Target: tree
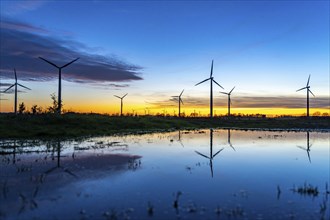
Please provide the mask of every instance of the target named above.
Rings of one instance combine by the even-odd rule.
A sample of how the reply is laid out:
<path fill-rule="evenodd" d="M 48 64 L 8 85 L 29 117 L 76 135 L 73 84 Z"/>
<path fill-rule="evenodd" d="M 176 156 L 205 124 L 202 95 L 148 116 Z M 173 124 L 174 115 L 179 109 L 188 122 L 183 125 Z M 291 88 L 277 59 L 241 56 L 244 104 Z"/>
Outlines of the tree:
<path fill-rule="evenodd" d="M 52 100 L 52 106 L 49 106 L 47 109 L 49 113 L 57 113 L 59 106 L 57 99 L 57 95 L 56 97 L 55 93 L 54 93 L 50 95 Z M 61 108 L 63 105 L 64 104 L 61 104 Z"/>
<path fill-rule="evenodd" d="M 33 115 L 37 114 L 41 114 L 42 112 L 42 107 L 35 105 L 34 104 L 31 108 L 31 111 Z"/>
<path fill-rule="evenodd" d="M 313 113 L 313 116 L 321 116 L 321 112 L 319 111 L 317 111 Z"/>
<path fill-rule="evenodd" d="M 26 109 L 24 102 L 23 102 L 19 104 L 19 111 L 18 109 L 19 113 L 19 114 L 23 114 Z"/>

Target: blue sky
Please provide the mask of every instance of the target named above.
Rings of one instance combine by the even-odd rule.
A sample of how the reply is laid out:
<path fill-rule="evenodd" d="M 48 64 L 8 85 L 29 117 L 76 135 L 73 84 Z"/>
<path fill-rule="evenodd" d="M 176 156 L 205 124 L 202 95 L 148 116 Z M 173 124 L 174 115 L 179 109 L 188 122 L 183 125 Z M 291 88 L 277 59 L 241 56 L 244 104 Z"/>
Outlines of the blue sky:
<path fill-rule="evenodd" d="M 78 64 L 67 69 L 67 73 L 72 72 L 66 85 L 77 90 L 66 90 L 70 97 L 63 95 L 63 99 L 77 99 L 74 94 L 102 97 L 129 93 L 128 101 L 144 103 L 170 103 L 170 97 L 185 89 L 185 98 L 193 104 L 197 99 L 202 103 L 208 103 L 209 89 L 207 84 L 194 87 L 195 84 L 209 76 L 211 62 L 214 58 L 214 77 L 227 91 L 236 85 L 236 96 L 241 97 L 305 97 L 305 92 L 298 93 L 294 92 L 305 85 L 309 74 L 311 74 L 311 88 L 321 106 L 329 106 L 329 1 L 155 1 L 5 1 L 1 1 L 1 22 L 34 27 L 30 30 L 22 30 L 47 42 L 50 38 L 56 46 L 63 45 L 71 50 L 63 54 L 58 47 L 53 49 L 59 53 L 54 58 L 60 62 L 61 54 L 64 58 L 63 63 L 70 61 L 83 52 L 83 57 Z M 56 77 L 56 70 L 36 60 L 36 69 L 29 69 L 30 75 L 24 77 L 24 65 L 20 66 L 25 85 L 37 87 L 37 92 L 49 94 L 56 91 L 57 80 L 47 80 L 52 77 Z M 120 63 L 120 70 L 124 71 L 125 77 L 114 77 L 124 73 L 113 73 L 108 69 L 98 69 L 94 72 L 83 65 L 88 60 L 96 62 L 92 65 L 100 67 L 97 61 L 100 57 L 113 66 Z M 12 82 L 7 77 L 11 77 L 7 63 L 1 62 L 2 81 L 6 83 Z M 29 101 L 48 100 L 50 95 L 33 99 L 37 94 L 30 92 L 22 95 Z M 225 98 L 219 94 L 220 88 L 215 88 L 214 93 L 221 106 L 225 106 Z M 43 86 L 32 81 L 39 80 L 41 73 L 47 72 L 49 77 L 43 80 Z M 45 50 L 41 50 L 32 55 L 36 57 Z M 10 47 L 1 43 L 1 49 Z M 4 24 L 0 29 L 4 34 Z M 84 67 L 86 72 L 78 71 Z M 106 88 L 110 84 L 118 85 Z"/>

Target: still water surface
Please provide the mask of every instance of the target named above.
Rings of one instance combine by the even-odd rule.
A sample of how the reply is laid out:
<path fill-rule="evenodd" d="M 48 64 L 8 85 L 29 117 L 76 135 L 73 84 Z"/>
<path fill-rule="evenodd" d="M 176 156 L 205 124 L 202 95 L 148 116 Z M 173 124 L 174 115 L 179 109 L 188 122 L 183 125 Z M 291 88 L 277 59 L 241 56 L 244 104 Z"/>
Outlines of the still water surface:
<path fill-rule="evenodd" d="M 0 141 L 0 219 L 155 219 L 330 219 L 329 189 L 329 133 L 307 132 L 285 132 L 222 130 L 211 130 L 182 131 L 137 135 L 99 137 L 80 140 L 25 141 L 5 140 Z"/>

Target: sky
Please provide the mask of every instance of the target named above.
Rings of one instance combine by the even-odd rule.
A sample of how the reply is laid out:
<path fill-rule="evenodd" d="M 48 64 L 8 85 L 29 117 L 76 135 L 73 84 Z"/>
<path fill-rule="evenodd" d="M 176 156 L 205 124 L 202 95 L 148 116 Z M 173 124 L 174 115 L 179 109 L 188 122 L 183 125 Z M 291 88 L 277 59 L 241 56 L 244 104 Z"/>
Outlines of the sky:
<path fill-rule="evenodd" d="M 194 112 L 203 115 L 209 114 L 210 83 L 208 82 L 195 86 L 199 82 L 209 77 L 212 59 L 214 62 L 213 77 L 224 89 L 214 84 L 213 88 L 214 106 L 214 114 L 227 114 L 227 96 L 219 92 L 228 92 L 235 86 L 231 96 L 232 102 L 231 113 L 279 115 L 286 114 L 300 115 L 306 113 L 306 90 L 295 92 L 306 85 L 310 73 L 311 90 L 315 96 L 310 98 L 311 114 L 317 111 L 329 113 L 329 80 L 329 13 L 330 9 L 329 1 L 154 1 L 12 1 L 1 0 L 0 5 L 0 92 L 5 90 L 14 83 L 14 67 L 17 72 L 18 82 L 32 90 L 20 87 L 18 91 L 18 103 L 24 102 L 28 109 L 35 105 L 45 108 L 51 105 L 50 95 L 58 93 L 58 70 L 37 57 L 42 57 L 61 66 L 79 57 L 77 61 L 62 69 L 62 97 L 64 108 L 69 111 L 116 114 L 120 112 L 120 100 L 113 95 L 122 96 L 128 93 L 124 100 L 124 113 L 159 113 L 178 114 L 178 101 L 171 96 L 178 96 L 184 88 L 182 110 L 187 116 Z M 12 112 L 14 107 L 14 90 L 12 89 L 0 95 L 0 112 Z"/>

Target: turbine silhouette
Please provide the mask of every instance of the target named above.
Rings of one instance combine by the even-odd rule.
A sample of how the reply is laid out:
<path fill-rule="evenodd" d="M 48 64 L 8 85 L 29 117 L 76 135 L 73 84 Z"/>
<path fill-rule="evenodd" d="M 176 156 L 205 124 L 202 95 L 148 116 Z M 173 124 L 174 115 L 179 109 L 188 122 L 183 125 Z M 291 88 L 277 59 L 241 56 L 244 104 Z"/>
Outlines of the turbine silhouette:
<path fill-rule="evenodd" d="M 307 131 L 307 148 L 300 146 L 296 146 L 299 148 L 306 151 L 307 153 L 308 158 L 310 163 L 311 163 L 310 151 L 310 147 L 313 145 L 311 144 L 310 143 L 309 131 Z"/>
<path fill-rule="evenodd" d="M 231 135 L 230 130 L 231 130 L 229 127 L 228 132 L 227 141 L 230 147 L 235 151 L 236 151 L 231 142 Z"/>
<path fill-rule="evenodd" d="M 80 58 L 77 58 L 74 60 L 60 67 L 53 63 L 41 57 L 38 57 L 42 60 L 57 68 L 58 68 L 59 72 L 59 77 L 58 94 L 58 114 L 61 114 L 62 101 L 61 96 L 61 73 L 62 69 L 68 66 L 78 60 Z"/>
<path fill-rule="evenodd" d="M 296 92 L 300 91 L 304 89 L 308 90 L 307 91 L 307 117 L 309 117 L 309 93 L 311 93 L 315 98 L 315 96 L 310 89 L 309 83 L 310 79 L 311 74 L 310 76 L 309 74 L 308 80 L 306 85 L 307 86 L 300 89 L 299 88 Z"/>
<path fill-rule="evenodd" d="M 120 99 L 121 99 L 121 112 L 120 116 L 124 115 L 122 114 L 123 106 L 123 100 L 128 93 L 127 92 L 124 96 L 120 97 L 116 95 L 113 95 L 116 97 Z"/>
<path fill-rule="evenodd" d="M 17 82 L 17 78 L 16 69 L 14 69 L 15 79 L 15 83 L 13 84 L 8 88 L 4 91 L 4 93 L 10 89 L 15 86 L 15 92 L 14 107 L 14 113 L 17 114 L 17 86 L 20 86 L 26 89 L 31 90 L 31 89 L 22 85 Z"/>
<path fill-rule="evenodd" d="M 229 93 L 224 92 L 220 92 L 220 93 L 228 95 L 228 116 L 230 116 L 230 105 L 232 104 L 230 96 L 235 87 L 235 85 Z"/>
<path fill-rule="evenodd" d="M 213 116 L 213 82 L 217 84 L 217 85 L 223 89 L 225 89 L 222 86 L 213 79 L 213 59 L 212 61 L 211 68 L 210 77 L 200 82 L 195 85 L 196 86 L 209 80 L 210 80 L 210 118 L 214 117 Z"/>
<path fill-rule="evenodd" d="M 179 96 L 173 96 L 171 97 L 178 98 L 179 108 L 179 112 L 178 116 L 181 117 L 181 102 L 183 105 L 183 102 L 181 98 L 182 95 L 184 91 L 183 89 Z"/>
<path fill-rule="evenodd" d="M 213 129 L 210 129 L 210 154 L 211 155 L 207 156 L 197 151 L 194 151 L 201 156 L 206 158 L 210 160 L 211 177 L 213 178 L 213 158 L 215 158 L 224 148 L 221 149 L 214 154 L 213 153 Z"/>

